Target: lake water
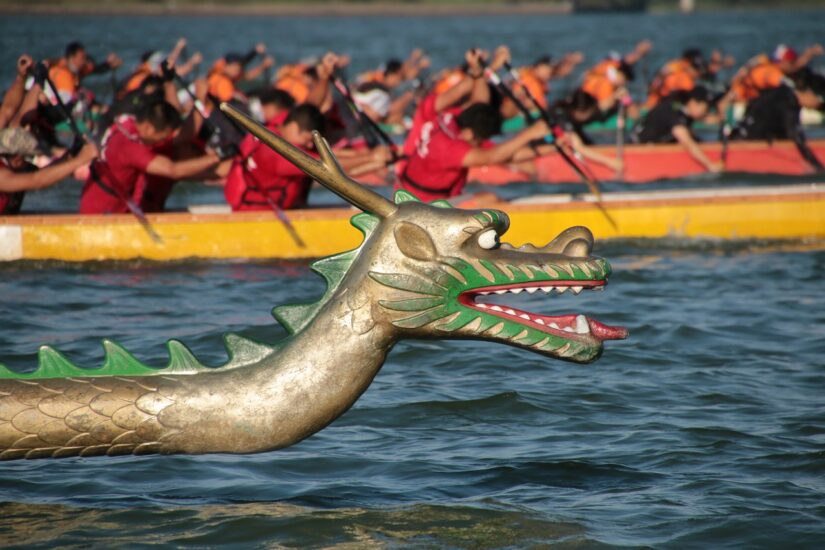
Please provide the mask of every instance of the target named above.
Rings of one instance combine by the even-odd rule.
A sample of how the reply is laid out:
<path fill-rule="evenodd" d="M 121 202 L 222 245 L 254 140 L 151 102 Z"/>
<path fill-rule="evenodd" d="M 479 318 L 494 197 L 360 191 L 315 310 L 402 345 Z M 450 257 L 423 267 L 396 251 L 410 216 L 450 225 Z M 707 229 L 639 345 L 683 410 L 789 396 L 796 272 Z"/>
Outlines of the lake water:
<path fill-rule="evenodd" d="M 612 260 L 615 272 L 607 292 L 548 300 L 546 306 L 527 306 L 528 296 L 513 296 L 513 305 L 550 312 L 582 312 L 631 329 L 629 341 L 609 342 L 603 358 L 588 367 L 561 363 L 499 345 L 463 342 L 406 342 L 399 345 L 360 402 L 329 428 L 290 449 L 260 455 L 75 459 L 0 463 L 0 545 L 31 548 L 88 547 L 210 546 L 222 543 L 238 547 L 607 548 L 822 548 L 825 536 L 825 251 L 751 244 L 654 242 L 597 245 L 597 253 Z M 518 60 L 543 50 L 580 49 L 593 56 L 649 36 L 663 48 L 652 60 L 659 61 L 692 44 L 727 47 L 740 57 L 788 40 L 801 46 L 822 39 L 824 12 L 728 12 L 716 14 L 631 16 L 307 19 L 182 17 L 3 17 L 0 21 L 0 77 L 5 83 L 17 52 L 54 53 L 71 37 L 85 41 L 93 52 L 117 48 L 129 62 L 148 46 L 169 44 L 182 33 L 209 57 L 265 39 L 281 58 L 317 53 L 330 46 L 347 51 L 365 66 L 423 44 L 439 63 L 456 58 L 467 45 L 510 42 Z M 0 363 L 30 369 L 38 344 L 51 343 L 82 365 L 99 365 L 101 337 L 116 339 L 146 362 L 164 363 L 164 340 L 179 337 L 206 362 L 218 363 L 224 354 L 219 334 L 232 331 L 273 342 L 284 335 L 268 314 L 271 305 L 316 298 L 323 286 L 304 263 L 250 262 L 141 263 L 72 265 L 21 263 L 0 265 Z"/>

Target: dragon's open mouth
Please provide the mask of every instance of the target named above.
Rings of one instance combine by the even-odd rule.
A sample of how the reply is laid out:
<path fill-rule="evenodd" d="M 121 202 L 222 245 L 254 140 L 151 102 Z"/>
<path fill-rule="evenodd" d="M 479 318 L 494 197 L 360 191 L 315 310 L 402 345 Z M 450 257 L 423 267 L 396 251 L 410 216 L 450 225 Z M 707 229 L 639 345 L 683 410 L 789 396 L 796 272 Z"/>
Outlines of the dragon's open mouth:
<path fill-rule="evenodd" d="M 572 314 L 553 316 L 529 312 L 505 305 L 478 301 L 482 296 L 494 296 L 526 292 L 532 294 L 543 292 L 547 294 L 561 294 L 567 292 L 577 295 L 584 290 L 595 291 L 604 290 L 607 280 L 580 280 L 570 281 L 558 280 L 488 286 L 465 291 L 459 295 L 458 300 L 464 306 L 533 328 L 548 334 L 560 336 L 570 340 L 580 340 L 595 339 L 599 341 L 623 339 L 629 335 L 625 328 L 609 326 L 582 315 Z"/>

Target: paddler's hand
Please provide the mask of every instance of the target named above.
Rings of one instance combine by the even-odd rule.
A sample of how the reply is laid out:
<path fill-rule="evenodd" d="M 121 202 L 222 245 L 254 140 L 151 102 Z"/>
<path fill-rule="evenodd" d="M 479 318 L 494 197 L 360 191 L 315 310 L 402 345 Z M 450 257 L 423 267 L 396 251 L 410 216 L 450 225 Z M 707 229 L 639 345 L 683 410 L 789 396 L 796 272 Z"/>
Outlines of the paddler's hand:
<path fill-rule="evenodd" d="M 115 69 L 121 66 L 123 63 L 122 59 L 118 55 L 114 53 L 109 53 L 106 59 L 106 63 L 108 64 L 111 69 Z"/>
<path fill-rule="evenodd" d="M 208 92 L 208 81 L 204 78 L 199 78 L 194 80 L 194 94 L 197 99 L 203 103 L 205 103 L 207 98 Z"/>
<path fill-rule="evenodd" d="M 490 63 L 490 67 L 493 71 L 497 71 L 506 63 L 511 63 L 511 53 L 509 49 L 506 45 L 500 45 L 494 52 L 492 62 Z"/>
<path fill-rule="evenodd" d="M 328 52 L 322 59 L 316 68 L 320 80 L 329 80 L 333 75 L 338 63 L 338 57 L 332 52 Z"/>
<path fill-rule="evenodd" d="M 96 145 L 87 141 L 82 147 L 76 157 L 77 159 L 82 161 L 86 163 L 90 162 L 99 156 L 99 151 Z"/>
<path fill-rule="evenodd" d="M 255 52 L 259 55 L 263 55 L 266 51 L 266 45 L 262 42 L 260 42 L 256 44 L 254 48 Z"/>
<path fill-rule="evenodd" d="M 646 55 L 653 47 L 652 41 L 645 39 L 640 42 L 636 45 L 635 52 L 639 57 Z"/>
<path fill-rule="evenodd" d="M 163 60 L 160 64 L 161 76 L 164 82 L 170 82 L 175 78 L 176 72 L 174 65 L 167 60 Z"/>
<path fill-rule="evenodd" d="M 32 67 L 34 63 L 33 58 L 25 53 L 18 58 L 17 63 L 17 74 L 19 78 L 24 79 L 26 78 L 28 72 Z"/>
<path fill-rule="evenodd" d="M 719 174 L 724 172 L 725 168 L 724 164 L 720 161 L 711 161 L 707 167 L 708 172 L 715 174 Z"/>
<path fill-rule="evenodd" d="M 35 84 L 43 88 L 46 80 L 48 76 L 48 69 L 45 64 L 41 61 L 33 66 L 32 70 L 32 74 L 34 79 Z"/>
<path fill-rule="evenodd" d="M 465 60 L 468 66 L 468 74 L 474 78 L 480 78 L 483 74 L 482 62 L 487 58 L 487 54 L 482 50 L 474 48 L 469 50 L 465 53 Z"/>
<path fill-rule="evenodd" d="M 275 64 L 275 58 L 272 56 L 266 55 L 263 60 L 261 64 L 262 68 L 270 68 L 274 66 Z"/>
<path fill-rule="evenodd" d="M 390 163 L 393 159 L 393 153 L 389 146 L 384 145 L 374 147 L 372 150 L 371 161 L 376 163 L 385 164 Z"/>

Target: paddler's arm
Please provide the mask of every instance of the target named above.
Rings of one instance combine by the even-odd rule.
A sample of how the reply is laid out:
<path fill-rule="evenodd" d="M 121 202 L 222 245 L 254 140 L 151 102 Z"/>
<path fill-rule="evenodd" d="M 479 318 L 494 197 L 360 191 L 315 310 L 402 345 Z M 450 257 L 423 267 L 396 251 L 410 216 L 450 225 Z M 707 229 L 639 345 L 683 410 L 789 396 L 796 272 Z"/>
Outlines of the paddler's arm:
<path fill-rule="evenodd" d="M 489 88 L 485 79 L 481 61 L 485 54 L 481 50 L 471 49 L 464 53 L 468 69 L 466 75 L 458 84 L 437 96 L 434 105 L 436 112 L 440 112 L 461 102 L 461 100 L 469 94 L 470 98 L 467 103 L 490 103 Z"/>
<path fill-rule="evenodd" d="M 328 52 L 316 67 L 318 78 L 317 82 L 310 89 L 305 102 L 319 108 L 322 112 L 326 111 L 325 107 L 329 106 L 332 94 L 331 92 L 330 81 L 334 73 L 338 60 L 336 55 L 332 52 Z"/>
<path fill-rule="evenodd" d="M 192 159 L 177 161 L 173 161 L 167 157 L 160 155 L 156 156 L 146 167 L 146 172 L 149 174 L 179 180 L 195 176 L 211 168 L 219 163 L 219 158 L 214 153 L 210 152 L 205 155 Z"/>
<path fill-rule="evenodd" d="M 672 130 L 672 134 L 679 144 L 681 144 L 695 160 L 701 164 L 708 171 L 714 173 L 722 172 L 724 168 L 721 162 L 713 162 L 706 156 L 692 136 L 688 128 L 683 125 L 677 125 Z"/>
<path fill-rule="evenodd" d="M 614 171 L 619 172 L 623 169 L 623 164 L 620 159 L 608 156 L 598 152 L 594 149 L 584 144 L 577 134 L 571 132 L 564 135 L 569 140 L 570 144 L 574 150 L 579 152 L 583 158 L 596 163 L 607 167 Z"/>
<path fill-rule="evenodd" d="M 16 173 L 4 168 L 0 168 L 0 192 L 14 192 L 41 189 L 55 184 L 72 175 L 76 169 L 87 164 L 97 157 L 98 151 L 95 145 L 86 143 L 76 157 L 57 162 L 34 172 Z"/>
<path fill-rule="evenodd" d="M 539 121 L 518 133 L 513 138 L 489 148 L 484 148 L 476 147 L 469 151 L 464 157 L 461 166 L 468 167 L 486 165 L 500 164 L 508 162 L 523 148 L 529 145 L 531 141 L 541 138 L 547 134 L 549 130 L 544 121 Z"/>
<path fill-rule="evenodd" d="M 193 142 L 200 131 L 204 121 L 198 109 L 193 108 L 188 116 L 185 120 L 180 130 L 173 140 L 176 146 L 182 146 Z M 201 103 L 206 104 L 207 100 L 208 85 L 206 79 L 201 78 L 194 81 L 195 90 L 194 95 Z M 172 86 L 174 90 L 174 82 Z"/>
<path fill-rule="evenodd" d="M 0 129 L 7 127 L 14 117 L 21 105 L 25 95 L 25 83 L 29 69 L 33 66 L 33 59 L 28 55 L 24 54 L 18 58 L 16 67 L 17 71 L 16 78 L 9 89 L 4 96 L 2 104 L 0 107 Z"/>

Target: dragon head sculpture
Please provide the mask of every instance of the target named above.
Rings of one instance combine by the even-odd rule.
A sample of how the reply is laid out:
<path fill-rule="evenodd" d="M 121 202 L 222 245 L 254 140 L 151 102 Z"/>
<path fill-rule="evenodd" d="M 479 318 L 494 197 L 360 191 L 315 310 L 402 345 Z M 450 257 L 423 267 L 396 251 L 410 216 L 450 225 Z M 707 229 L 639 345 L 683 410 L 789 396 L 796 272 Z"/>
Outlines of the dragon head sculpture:
<path fill-rule="evenodd" d="M 313 267 L 328 279 L 328 300 L 335 296 L 330 290 L 341 288 L 354 289 L 371 299 L 372 306 L 362 319 L 362 327 L 390 326 L 394 340 L 409 338 L 460 338 L 496 341 L 560 359 L 584 364 L 599 358 L 605 340 L 626 338 L 626 329 L 608 326 L 579 314 L 540 314 L 506 305 L 506 295 L 524 293 L 536 299 L 554 294 L 604 290 L 611 269 L 608 261 L 591 255 L 593 236 L 585 227 L 570 227 L 542 248 L 529 244 L 516 248 L 500 240 L 510 226 L 507 214 L 495 209 L 469 210 L 453 208 L 446 200 L 425 204 L 406 191 L 396 191 L 394 203 L 353 181 L 342 172 L 324 139 L 315 133 L 315 145 L 322 159 L 315 160 L 227 105 L 224 110 L 252 133 L 335 192 L 366 212 L 353 217 L 353 223 L 366 236 L 359 250 L 370 258 L 352 265 L 350 253 L 324 260 Z M 275 309 L 276 317 L 294 333 L 315 313 L 289 306 Z M 331 273 L 327 265 L 337 264 L 337 274 Z"/>

